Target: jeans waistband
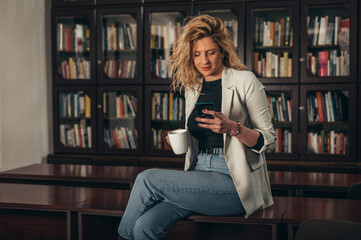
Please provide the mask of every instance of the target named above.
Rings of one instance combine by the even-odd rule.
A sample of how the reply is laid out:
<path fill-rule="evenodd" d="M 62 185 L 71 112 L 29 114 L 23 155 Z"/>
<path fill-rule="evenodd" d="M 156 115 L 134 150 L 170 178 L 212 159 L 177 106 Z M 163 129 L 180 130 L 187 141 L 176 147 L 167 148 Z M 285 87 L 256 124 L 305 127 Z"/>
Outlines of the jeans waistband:
<path fill-rule="evenodd" d="M 201 149 L 200 152 L 202 153 L 211 154 L 222 155 L 223 153 L 223 148 L 208 148 L 204 149 Z"/>

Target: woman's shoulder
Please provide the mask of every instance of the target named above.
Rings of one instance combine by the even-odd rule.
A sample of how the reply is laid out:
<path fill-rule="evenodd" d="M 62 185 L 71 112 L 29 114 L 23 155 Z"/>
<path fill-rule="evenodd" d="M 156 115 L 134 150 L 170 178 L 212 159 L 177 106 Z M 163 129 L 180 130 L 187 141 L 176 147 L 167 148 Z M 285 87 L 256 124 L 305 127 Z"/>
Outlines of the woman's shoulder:
<path fill-rule="evenodd" d="M 228 68 L 229 72 L 230 70 L 234 76 L 237 76 L 250 78 L 253 79 L 251 78 L 256 78 L 255 74 L 251 71 L 247 70 L 239 70 L 232 68 Z"/>

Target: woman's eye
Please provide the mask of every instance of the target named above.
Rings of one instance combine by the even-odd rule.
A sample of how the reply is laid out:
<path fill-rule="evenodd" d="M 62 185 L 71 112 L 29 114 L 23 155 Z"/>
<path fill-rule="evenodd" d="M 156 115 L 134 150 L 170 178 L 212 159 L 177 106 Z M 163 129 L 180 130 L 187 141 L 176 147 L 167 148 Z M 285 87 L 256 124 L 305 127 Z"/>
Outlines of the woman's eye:
<path fill-rule="evenodd" d="M 214 51 L 212 51 L 207 53 L 210 55 L 214 55 L 216 52 Z"/>

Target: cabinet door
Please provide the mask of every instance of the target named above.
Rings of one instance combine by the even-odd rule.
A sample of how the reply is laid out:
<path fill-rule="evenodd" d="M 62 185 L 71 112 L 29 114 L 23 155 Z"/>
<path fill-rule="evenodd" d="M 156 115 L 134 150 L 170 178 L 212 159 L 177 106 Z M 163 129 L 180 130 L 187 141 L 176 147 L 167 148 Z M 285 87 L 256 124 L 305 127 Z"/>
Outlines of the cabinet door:
<path fill-rule="evenodd" d="M 79 10 L 75 11 L 71 10 L 52 10 L 52 26 L 53 72 L 53 85 L 62 85 L 66 84 L 70 85 L 75 84 L 95 84 L 95 70 L 94 66 L 95 60 L 95 54 L 94 21 L 94 10 Z"/>
<path fill-rule="evenodd" d="M 97 53 L 98 61 L 98 82 L 102 84 L 131 84 L 142 83 L 142 66 L 141 61 L 142 57 L 142 29 L 140 8 L 121 8 L 117 9 L 100 9 L 97 14 L 98 30 L 98 55 Z"/>
<path fill-rule="evenodd" d="M 161 83 L 170 84 L 168 69 L 168 64 L 167 62 L 172 52 L 173 44 L 180 33 L 184 18 L 190 15 L 190 6 L 174 5 L 165 7 L 164 6 L 150 7 L 145 6 L 145 67 L 144 65 L 145 73 L 145 82 L 151 84 L 159 84 Z"/>
<path fill-rule="evenodd" d="M 244 40 L 243 36 L 244 30 L 244 18 L 243 9 L 244 3 L 215 3 L 213 4 L 194 4 L 193 10 L 195 15 L 207 14 L 216 17 L 220 18 L 225 24 L 227 28 L 234 45 L 236 48 L 240 59 L 244 63 L 244 51 L 243 53 L 244 45 Z"/>
<path fill-rule="evenodd" d="M 266 85 L 266 91 L 268 103 L 268 106 L 277 138 L 274 151 L 267 153 L 267 159 L 298 159 L 298 97 L 299 95 L 297 86 L 285 85 Z"/>
<path fill-rule="evenodd" d="M 357 24 L 357 10 L 356 1 L 352 0 L 346 1 L 337 1 L 333 0 L 327 1 L 308 0 L 306 1 L 301 1 L 301 57 L 304 61 L 301 62 L 301 82 L 327 83 L 340 82 L 356 82 L 356 57 L 357 51 L 355 51 L 357 46 L 356 42 Z"/>
<path fill-rule="evenodd" d="M 301 121 L 301 155 L 302 159 L 317 160 L 325 160 L 336 161 L 334 160 L 354 161 L 356 156 L 356 104 L 356 84 L 344 84 L 340 85 L 332 84 L 327 85 L 309 85 L 301 86 L 301 107 L 303 110 L 300 117 Z"/>
<path fill-rule="evenodd" d="M 96 0 L 52 0 L 52 7 L 63 7 L 80 6 L 94 6 L 96 4 Z"/>
<path fill-rule="evenodd" d="M 298 83 L 298 62 L 299 58 L 298 51 L 298 1 L 288 1 L 286 2 L 277 2 L 247 3 L 247 26 L 251 26 L 247 28 L 246 45 L 246 59 L 247 65 L 263 83 Z"/>
<path fill-rule="evenodd" d="M 143 149 L 142 118 L 143 107 L 142 98 L 142 91 L 140 86 L 123 86 L 125 87 L 117 86 L 107 87 L 98 87 L 98 132 L 99 136 L 98 143 L 100 153 L 110 153 L 133 154 L 141 153 Z"/>
<path fill-rule="evenodd" d="M 54 134 L 54 153 L 96 153 L 97 149 L 96 143 L 95 114 L 95 91 L 93 87 L 85 87 L 74 86 L 70 87 L 53 87 L 53 96 Z"/>
<path fill-rule="evenodd" d="M 157 86 L 155 85 L 147 87 L 145 96 L 146 108 L 145 135 L 146 133 L 145 143 L 146 153 L 151 154 L 172 155 L 173 153 L 170 146 L 166 143 L 165 137 L 168 131 L 180 128 L 184 128 L 185 120 L 185 97 L 178 93 L 172 92 L 168 86 Z"/>

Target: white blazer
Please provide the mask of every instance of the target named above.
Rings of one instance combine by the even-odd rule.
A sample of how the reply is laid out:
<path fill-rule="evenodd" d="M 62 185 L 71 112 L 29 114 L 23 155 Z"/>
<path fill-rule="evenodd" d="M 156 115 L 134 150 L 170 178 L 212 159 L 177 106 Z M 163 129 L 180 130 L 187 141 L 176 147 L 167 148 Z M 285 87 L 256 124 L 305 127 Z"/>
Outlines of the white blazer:
<path fill-rule="evenodd" d="M 241 71 L 225 67 L 223 67 L 222 78 L 222 105 L 221 110 L 224 115 L 230 119 L 236 121 L 249 128 L 258 130 L 264 136 L 264 146 L 258 151 L 250 149 L 237 139 L 225 133 L 223 135 L 224 153 L 227 165 L 229 169 L 240 199 L 243 206 L 246 212 L 245 217 L 248 217 L 257 210 L 271 206 L 273 202 L 267 169 L 264 152 L 274 148 L 276 136 L 273 127 L 268 109 L 267 101 L 264 87 L 252 72 L 248 71 Z M 185 159 L 185 170 L 192 170 L 196 162 L 198 151 L 198 142 L 188 131 L 188 148 Z M 194 108 L 201 91 L 186 90 L 185 94 L 186 100 L 186 120 L 185 127 L 187 128 L 188 119 Z"/>

